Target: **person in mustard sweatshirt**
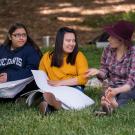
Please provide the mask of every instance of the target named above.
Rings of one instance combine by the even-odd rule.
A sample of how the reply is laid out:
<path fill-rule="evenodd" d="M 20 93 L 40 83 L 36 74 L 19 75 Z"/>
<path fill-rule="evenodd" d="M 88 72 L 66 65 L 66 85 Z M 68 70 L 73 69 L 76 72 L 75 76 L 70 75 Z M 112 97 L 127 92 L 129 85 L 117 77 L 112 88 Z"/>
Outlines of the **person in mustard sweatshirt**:
<path fill-rule="evenodd" d="M 87 80 L 87 79 L 84 74 L 88 69 L 88 64 L 86 59 L 82 52 L 81 53 L 78 49 L 77 37 L 76 32 L 72 29 L 68 27 L 63 27 L 59 29 L 56 36 L 55 47 L 53 51 L 49 51 L 45 53 L 40 62 L 39 66 L 39 70 L 43 70 L 48 76 L 49 80 L 48 79 L 48 84 L 52 86 L 70 86 L 75 88 L 83 92 L 84 90 L 84 85 L 86 84 Z M 56 100 L 55 96 L 51 93 L 45 92 L 43 95 L 44 100 L 39 104 L 39 110 L 41 113 L 46 114 L 49 109 L 50 106 L 57 110 L 61 108 L 61 102 L 57 100 Z"/>

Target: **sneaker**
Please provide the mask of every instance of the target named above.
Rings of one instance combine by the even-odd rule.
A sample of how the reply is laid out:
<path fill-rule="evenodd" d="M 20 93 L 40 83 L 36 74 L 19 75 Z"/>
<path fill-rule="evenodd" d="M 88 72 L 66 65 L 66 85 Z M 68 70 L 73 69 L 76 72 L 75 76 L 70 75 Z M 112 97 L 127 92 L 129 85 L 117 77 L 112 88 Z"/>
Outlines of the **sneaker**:
<path fill-rule="evenodd" d="M 38 106 L 43 100 L 44 102 L 44 98 L 42 93 L 41 92 L 37 92 L 34 96 L 33 99 L 32 106 Z"/>

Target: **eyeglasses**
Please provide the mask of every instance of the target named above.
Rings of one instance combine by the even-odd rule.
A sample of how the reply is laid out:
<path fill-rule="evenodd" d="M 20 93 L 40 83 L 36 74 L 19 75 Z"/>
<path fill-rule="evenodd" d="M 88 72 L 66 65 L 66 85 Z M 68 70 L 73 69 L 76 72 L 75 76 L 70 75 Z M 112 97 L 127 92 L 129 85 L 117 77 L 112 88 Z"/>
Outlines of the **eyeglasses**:
<path fill-rule="evenodd" d="M 19 33 L 15 33 L 17 34 L 12 34 L 13 36 L 17 38 L 22 38 L 20 37 L 25 38 L 27 37 L 27 34 L 25 33 L 21 34 Z"/>

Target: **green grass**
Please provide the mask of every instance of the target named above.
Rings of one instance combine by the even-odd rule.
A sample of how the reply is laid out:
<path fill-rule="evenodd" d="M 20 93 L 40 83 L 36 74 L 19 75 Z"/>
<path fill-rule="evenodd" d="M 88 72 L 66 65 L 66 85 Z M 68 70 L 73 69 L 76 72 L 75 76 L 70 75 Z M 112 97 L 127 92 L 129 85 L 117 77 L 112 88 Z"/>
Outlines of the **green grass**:
<path fill-rule="evenodd" d="M 86 94 L 91 97 L 96 101 L 96 104 L 92 106 L 79 111 L 71 110 L 69 111 L 61 110 L 49 116 L 44 116 L 44 117 L 40 115 L 38 109 L 33 107 L 29 108 L 24 102 L 13 104 L 12 103 L 0 104 L 0 135 L 134 135 L 135 133 L 135 118 L 134 120 L 135 113 L 134 109 L 135 103 L 131 102 L 123 108 L 120 109 L 115 113 L 111 116 L 105 117 L 97 117 L 93 115 L 93 109 L 97 107 L 99 102 L 100 93 L 99 89 L 86 88 Z M 102 50 L 97 50 L 96 48 L 92 47 L 83 47 L 85 48 L 81 48 L 81 49 L 85 54 L 89 61 L 89 64 L 93 67 L 97 67 L 99 66 L 99 62 Z"/>

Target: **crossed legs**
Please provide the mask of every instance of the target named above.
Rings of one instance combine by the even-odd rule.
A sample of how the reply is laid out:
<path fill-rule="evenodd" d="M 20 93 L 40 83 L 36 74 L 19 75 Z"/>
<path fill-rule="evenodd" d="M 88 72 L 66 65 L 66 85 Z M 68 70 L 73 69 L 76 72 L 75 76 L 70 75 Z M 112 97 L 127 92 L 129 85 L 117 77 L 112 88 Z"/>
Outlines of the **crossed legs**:
<path fill-rule="evenodd" d="M 108 92 L 106 95 L 107 96 L 102 96 L 101 99 L 101 105 L 104 110 L 105 111 L 110 109 L 110 107 L 112 111 L 113 110 L 124 105 L 130 100 L 132 99 L 135 100 L 135 86 L 134 88 L 127 92 L 118 94 L 116 97 L 114 97 L 111 95 L 112 94 Z"/>
<path fill-rule="evenodd" d="M 115 108 L 116 109 L 118 106 L 118 104 L 115 98 L 116 97 L 112 97 L 106 96 L 107 97 L 103 96 L 102 95 L 101 102 L 102 109 L 105 113 L 106 111 L 106 114 L 111 114 Z"/>
<path fill-rule="evenodd" d="M 61 102 L 57 100 L 56 99 L 55 97 L 52 93 L 46 92 L 44 93 L 43 94 L 43 99 L 44 99 L 39 105 L 39 109 L 40 113 L 44 114 L 51 113 L 53 111 L 57 110 L 61 108 Z"/>

